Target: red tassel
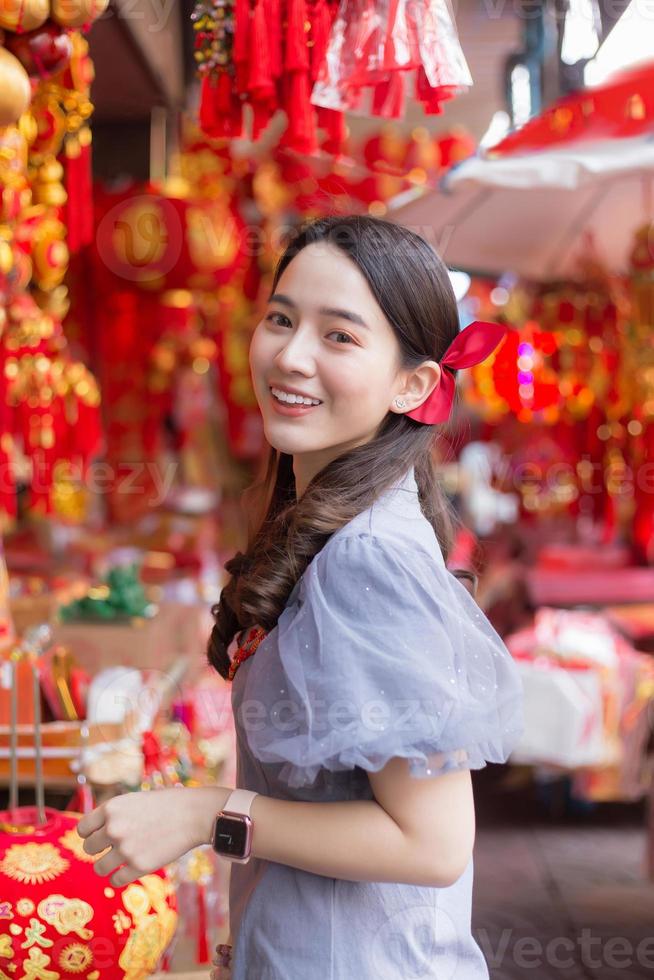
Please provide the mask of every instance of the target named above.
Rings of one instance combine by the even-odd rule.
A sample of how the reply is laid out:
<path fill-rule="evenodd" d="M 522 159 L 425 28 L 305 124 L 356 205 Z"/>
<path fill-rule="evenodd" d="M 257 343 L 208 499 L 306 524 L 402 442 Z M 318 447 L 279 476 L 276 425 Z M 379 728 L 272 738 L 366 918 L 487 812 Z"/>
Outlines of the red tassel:
<path fill-rule="evenodd" d="M 310 102 L 310 86 L 307 74 L 303 72 L 294 72 L 284 77 L 285 87 L 284 107 L 288 120 L 288 125 L 280 141 L 280 146 L 293 149 L 301 153 L 314 153 L 318 147 L 316 136 L 314 109 Z"/>
<path fill-rule="evenodd" d="M 81 203 L 77 191 L 79 184 L 79 176 L 81 165 L 81 147 L 78 140 L 74 137 L 66 141 L 65 150 L 65 181 L 67 197 L 66 206 L 66 219 L 68 247 L 71 254 L 75 254 L 79 251 L 81 242 Z"/>
<path fill-rule="evenodd" d="M 313 44 L 311 51 L 311 69 L 310 76 L 313 82 L 317 80 L 326 55 L 332 23 L 332 18 L 326 0 L 317 0 L 313 8 L 311 19 L 311 37 Z"/>
<path fill-rule="evenodd" d="M 81 783 L 75 791 L 65 810 L 79 813 L 86 814 L 91 812 L 95 807 L 95 803 L 91 787 L 86 783 Z"/>
<path fill-rule="evenodd" d="M 200 92 L 199 121 L 201 129 L 208 135 L 213 136 L 217 135 L 222 125 L 223 117 L 219 107 L 220 97 L 219 87 L 222 76 L 213 76 L 205 75 L 202 79 Z"/>
<path fill-rule="evenodd" d="M 67 195 L 66 210 L 66 220 L 68 236 L 68 246 L 71 254 L 75 254 L 84 246 L 91 243 L 94 235 L 91 163 L 91 132 L 87 126 L 83 126 L 77 135 L 66 142 L 65 155 L 65 178 Z"/>
<path fill-rule="evenodd" d="M 415 98 L 422 103 L 426 114 L 442 114 L 443 110 L 442 103 L 444 99 L 449 98 L 446 87 L 442 87 L 432 88 L 430 84 L 424 68 L 422 66 L 416 71 L 415 82 Z"/>
<path fill-rule="evenodd" d="M 235 64 L 243 63 L 247 62 L 249 55 L 249 31 L 250 9 L 249 0 L 235 0 L 234 7 L 234 33 L 232 55 L 233 60 Z"/>
<path fill-rule="evenodd" d="M 281 20 L 280 0 L 264 0 L 264 6 L 266 18 L 270 59 L 270 72 L 273 79 L 279 78 L 282 73 L 282 53 Z"/>
<path fill-rule="evenodd" d="M 404 84 L 403 73 L 399 71 L 390 72 L 389 80 L 379 83 L 374 86 L 372 109 L 372 115 L 389 118 L 402 118 L 404 110 Z"/>
<path fill-rule="evenodd" d="M 250 31 L 250 45 L 248 91 L 259 99 L 269 97 L 274 94 L 274 85 L 271 73 L 269 43 L 264 5 L 263 0 L 256 0 Z"/>
<path fill-rule="evenodd" d="M 90 128 L 85 126 L 81 130 L 79 135 L 81 150 L 80 168 L 81 172 L 81 190 L 80 195 L 83 201 L 80 231 L 80 246 L 90 245 L 94 240 L 95 230 L 93 204 L 93 186 L 92 163 L 91 132 Z"/>
<path fill-rule="evenodd" d="M 271 106 L 269 102 L 264 102 L 257 100 L 252 100 L 251 105 L 253 113 L 252 118 L 252 140 L 256 141 L 261 135 L 268 125 L 270 121 L 271 116 L 275 110 Z"/>
<path fill-rule="evenodd" d="M 230 115 L 235 97 L 234 95 L 231 77 L 227 72 L 223 72 L 218 76 L 215 87 L 215 101 L 216 111 L 222 115 Z"/>
<path fill-rule="evenodd" d="M 288 0 L 287 13 L 287 24 L 284 66 L 287 72 L 301 72 L 309 70 L 309 50 L 307 46 L 307 33 L 304 25 L 308 23 L 305 0 Z"/>
<path fill-rule="evenodd" d="M 204 885 L 199 882 L 197 884 L 197 911 L 198 915 L 197 920 L 198 935 L 196 963 L 203 964 L 210 962 L 207 930 L 207 913 L 206 906 L 205 889 Z"/>
<path fill-rule="evenodd" d="M 233 91 L 231 77 L 226 73 L 221 73 L 216 76 L 206 76 L 202 78 L 200 99 L 199 120 L 202 131 L 214 138 L 241 138 L 243 131 L 242 106 L 240 101 Z"/>
<path fill-rule="evenodd" d="M 339 156 L 344 152 L 347 138 L 346 133 L 345 115 L 341 112 L 321 107 L 317 107 L 318 124 L 325 131 L 326 137 L 322 144 L 322 149 L 326 152 L 335 156 Z"/>

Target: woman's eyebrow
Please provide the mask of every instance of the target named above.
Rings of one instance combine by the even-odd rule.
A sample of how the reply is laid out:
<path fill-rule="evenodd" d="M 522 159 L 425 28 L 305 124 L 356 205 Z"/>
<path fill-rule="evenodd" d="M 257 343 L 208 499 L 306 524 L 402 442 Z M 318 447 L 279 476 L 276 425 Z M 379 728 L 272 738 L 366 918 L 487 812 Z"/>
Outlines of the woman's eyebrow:
<path fill-rule="evenodd" d="M 371 329 L 359 314 L 344 309 L 333 307 L 321 307 L 318 311 L 320 314 L 342 318 L 369 330 Z M 298 308 L 296 303 L 289 297 L 283 294 L 276 293 L 270 296 L 268 302 L 277 302 L 287 306 L 292 309 L 296 310 Z"/>

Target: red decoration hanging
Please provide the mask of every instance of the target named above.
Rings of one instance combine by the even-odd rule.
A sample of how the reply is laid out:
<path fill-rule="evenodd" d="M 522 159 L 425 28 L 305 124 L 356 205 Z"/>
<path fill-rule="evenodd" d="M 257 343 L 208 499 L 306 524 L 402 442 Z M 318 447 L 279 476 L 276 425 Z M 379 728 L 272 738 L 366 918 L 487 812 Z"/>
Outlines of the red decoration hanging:
<path fill-rule="evenodd" d="M 327 48 L 330 29 L 337 10 L 337 0 L 204 0 L 197 4 L 193 16 L 196 39 L 196 54 L 202 79 L 199 118 L 201 129 L 210 137 L 227 139 L 242 136 L 259 139 L 274 114 L 283 109 L 288 117 L 288 128 L 282 140 L 282 146 L 304 153 L 312 153 L 319 147 L 317 128 L 325 128 L 324 148 L 337 154 L 343 151 L 345 136 L 344 122 L 312 104 L 312 89 L 318 77 Z M 243 104 L 252 107 L 251 131 L 246 133 L 243 126 Z"/>

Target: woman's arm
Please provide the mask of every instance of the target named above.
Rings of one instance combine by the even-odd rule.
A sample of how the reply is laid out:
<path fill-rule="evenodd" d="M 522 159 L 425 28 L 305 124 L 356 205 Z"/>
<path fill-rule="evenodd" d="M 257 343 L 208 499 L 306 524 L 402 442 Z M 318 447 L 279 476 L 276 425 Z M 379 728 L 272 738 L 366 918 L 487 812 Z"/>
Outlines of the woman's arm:
<path fill-rule="evenodd" d="M 355 881 L 389 881 L 446 888 L 460 877 L 469 861 L 474 840 L 474 808 L 470 775 L 467 769 L 421 780 L 410 776 L 406 759 L 394 758 L 379 773 L 368 773 L 375 799 L 324 803 L 285 801 L 259 794 L 254 800 L 250 811 L 254 828 L 252 849 L 254 856 L 321 875 Z M 119 887 L 174 860 L 193 847 L 210 842 L 215 815 L 224 806 L 231 790 L 222 786 L 152 791 L 115 797 L 83 818 L 78 828 L 88 854 L 97 854 L 110 848 L 93 866 L 99 875 L 112 875 L 111 882 Z"/>
<path fill-rule="evenodd" d="M 253 851 L 255 856 L 290 865 L 316 874 L 356 881 L 389 881 L 446 888 L 461 876 L 470 858 L 474 841 L 474 805 L 469 771 L 446 773 L 438 777 L 419 779 L 410 776 L 406 759 L 392 759 L 379 773 L 368 773 L 375 799 L 329 803 L 289 802 L 263 796 L 254 799 L 250 812 L 254 822 Z"/>

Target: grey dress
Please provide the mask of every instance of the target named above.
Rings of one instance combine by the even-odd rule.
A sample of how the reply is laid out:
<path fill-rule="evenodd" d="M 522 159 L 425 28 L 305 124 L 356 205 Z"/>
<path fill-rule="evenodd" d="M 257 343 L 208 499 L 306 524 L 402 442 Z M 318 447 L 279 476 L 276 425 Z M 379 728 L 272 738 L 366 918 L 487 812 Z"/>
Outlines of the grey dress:
<path fill-rule="evenodd" d="M 277 623 L 251 657 L 241 663 L 232 682 L 232 702 L 237 738 L 237 786 L 279 799 L 322 802 L 373 798 L 367 771 L 379 771 L 394 755 L 407 758 L 414 778 L 431 778 L 454 768 L 476 769 L 506 760 L 523 727 L 521 683 L 509 652 L 465 588 L 447 571 L 433 529 L 421 512 L 413 467 L 393 488 L 332 536 L 299 578 Z M 253 857 L 247 865 L 232 864 L 229 895 L 233 980 L 481 980 L 490 976 L 482 952 L 471 934 L 472 857 L 461 877 L 452 886 L 440 888 L 383 882 L 356 882 L 319 875 Z"/>

